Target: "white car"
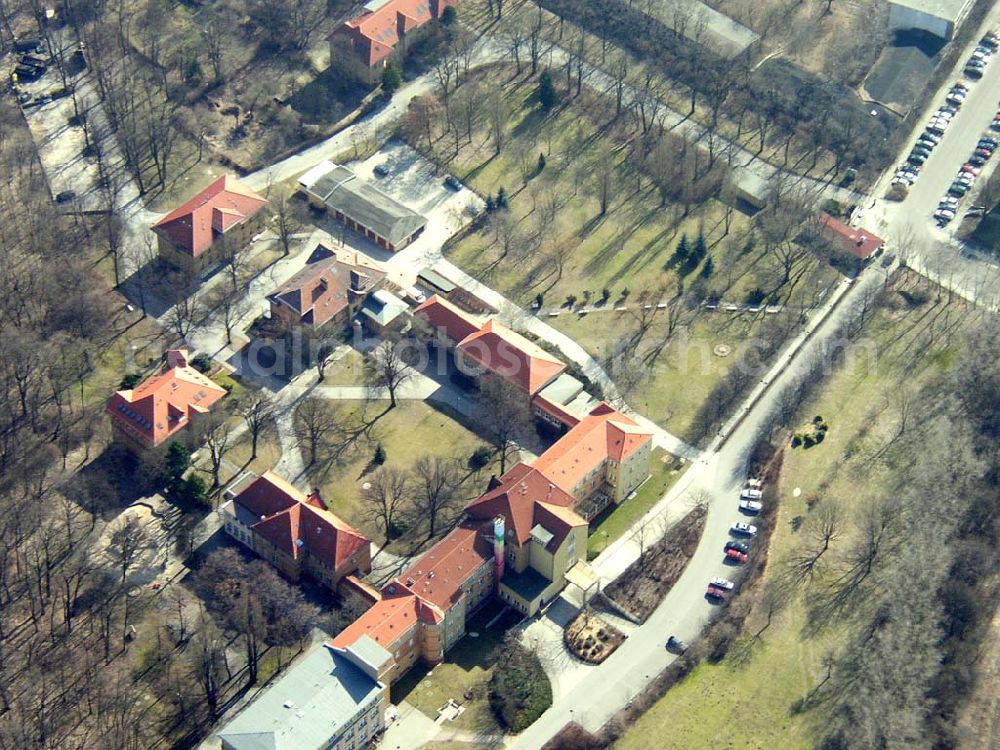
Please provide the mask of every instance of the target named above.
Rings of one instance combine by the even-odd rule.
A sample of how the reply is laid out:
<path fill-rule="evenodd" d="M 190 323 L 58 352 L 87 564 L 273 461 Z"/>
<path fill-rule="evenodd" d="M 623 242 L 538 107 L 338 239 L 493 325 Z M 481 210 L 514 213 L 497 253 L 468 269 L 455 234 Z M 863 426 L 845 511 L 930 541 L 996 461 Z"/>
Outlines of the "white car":
<path fill-rule="evenodd" d="M 950 195 L 945 195 L 941 200 L 940 205 L 943 206 L 956 207 L 959 203 L 959 197 Z"/>
<path fill-rule="evenodd" d="M 740 510 L 756 513 L 762 510 L 762 503 L 752 500 L 741 500 L 739 505 Z"/>
<path fill-rule="evenodd" d="M 756 488 L 760 488 L 763 484 L 763 480 L 759 478 L 748 478 L 745 484 L 749 487 Z"/>
<path fill-rule="evenodd" d="M 761 499 L 762 495 L 762 491 L 760 489 L 750 488 L 746 488 L 741 491 L 740 498 L 742 499 L 757 500 Z"/>
<path fill-rule="evenodd" d="M 743 522 L 737 522 L 732 525 L 730 530 L 732 534 L 752 537 L 757 534 L 757 527 L 753 525 Z"/>
<path fill-rule="evenodd" d="M 713 577 L 710 581 L 710 585 L 718 587 L 729 591 L 733 590 L 735 584 L 730 580 L 718 577 Z"/>

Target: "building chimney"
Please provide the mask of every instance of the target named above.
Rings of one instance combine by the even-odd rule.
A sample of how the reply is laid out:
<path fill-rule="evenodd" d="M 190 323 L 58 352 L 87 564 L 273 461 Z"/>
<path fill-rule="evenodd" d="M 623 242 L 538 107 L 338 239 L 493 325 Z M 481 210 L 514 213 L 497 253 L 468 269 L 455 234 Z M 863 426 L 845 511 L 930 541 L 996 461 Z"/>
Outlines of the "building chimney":
<path fill-rule="evenodd" d="M 362 272 L 352 269 L 350 272 L 350 290 L 357 292 L 362 292 L 367 288 L 369 280 L 369 276 Z"/>
<path fill-rule="evenodd" d="M 175 349 L 167 351 L 167 364 L 169 368 L 186 367 L 188 366 L 188 351 L 184 349 Z"/>
<path fill-rule="evenodd" d="M 498 487 L 502 484 L 496 474 L 492 474 L 488 486 L 487 491 L 492 491 Z"/>

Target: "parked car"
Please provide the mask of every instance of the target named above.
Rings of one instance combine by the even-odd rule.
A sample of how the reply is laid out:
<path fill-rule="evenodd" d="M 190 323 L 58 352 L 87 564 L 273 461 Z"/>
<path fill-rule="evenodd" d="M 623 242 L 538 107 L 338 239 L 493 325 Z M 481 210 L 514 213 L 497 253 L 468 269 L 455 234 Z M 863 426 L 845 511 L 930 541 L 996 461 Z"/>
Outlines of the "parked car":
<path fill-rule="evenodd" d="M 22 65 L 16 65 L 13 73 L 18 81 L 33 81 L 43 76 L 46 71 L 35 67 Z"/>
<path fill-rule="evenodd" d="M 70 190 L 66 190 L 61 192 L 56 195 L 56 203 L 67 203 L 72 201 L 76 199 L 77 195 L 75 191 Z"/>
<path fill-rule="evenodd" d="M 707 597 L 724 602 L 728 600 L 730 594 L 725 590 L 711 585 L 707 587 L 706 594 Z"/>
<path fill-rule="evenodd" d="M 961 168 L 961 171 L 968 174 L 972 174 L 974 176 L 979 176 L 981 169 L 969 163 L 965 163 Z"/>
<path fill-rule="evenodd" d="M 741 499 L 751 499 L 756 500 L 762 498 L 762 492 L 760 489 L 750 488 L 746 488 L 742 490 L 740 495 Z"/>
<path fill-rule="evenodd" d="M 959 199 L 954 196 L 946 195 L 941 199 L 940 205 L 953 207 L 958 205 Z"/>
<path fill-rule="evenodd" d="M 978 142 L 980 146 L 989 147 L 995 149 L 1000 143 L 996 139 L 986 136 L 982 136 Z"/>
<path fill-rule="evenodd" d="M 382 164 L 375 166 L 372 172 L 378 177 L 383 178 L 389 175 L 390 171 L 388 167 Z"/>
<path fill-rule="evenodd" d="M 968 66 L 962 71 L 969 77 L 975 79 L 981 79 L 983 75 L 983 71 L 981 68 L 977 68 Z"/>
<path fill-rule="evenodd" d="M 453 176 L 447 176 L 444 181 L 445 186 L 453 190 L 457 191 L 461 190 L 462 186 L 461 182 Z"/>
<path fill-rule="evenodd" d="M 949 186 L 948 193 L 959 197 L 963 197 L 968 190 L 968 186 L 957 182 L 954 182 Z"/>
<path fill-rule="evenodd" d="M 739 510 L 751 513 L 757 513 L 761 511 L 763 507 L 761 502 L 752 500 L 741 500 L 739 504 Z"/>
<path fill-rule="evenodd" d="M 730 540 L 724 546 L 724 551 L 727 552 L 731 550 L 735 550 L 745 554 L 749 553 L 750 549 L 749 545 L 744 542 Z"/>
<path fill-rule="evenodd" d="M 980 41 L 980 45 L 987 47 L 995 51 L 998 47 L 998 43 L 997 38 L 993 31 L 983 36 Z"/>
<path fill-rule="evenodd" d="M 978 152 L 970 157 L 968 161 L 975 166 L 981 167 L 986 164 L 986 157 L 982 156 Z"/>
<path fill-rule="evenodd" d="M 17 40 L 14 44 L 14 49 L 16 53 L 35 52 L 41 49 L 41 40 L 36 38 L 24 38 L 26 39 Z"/>
<path fill-rule="evenodd" d="M 726 552 L 726 559 L 739 565 L 745 564 L 748 560 L 748 555 L 737 550 L 732 549 Z"/>
<path fill-rule="evenodd" d="M 734 590 L 735 584 L 733 581 L 719 577 L 714 577 L 710 579 L 710 585 L 730 591 Z"/>
<path fill-rule="evenodd" d="M 48 69 L 49 61 L 30 55 L 22 55 L 20 59 L 21 64 L 42 69 Z"/>
<path fill-rule="evenodd" d="M 977 148 L 975 152 L 974 151 L 974 156 L 977 156 L 984 160 L 988 160 L 992 155 L 992 150 L 985 148 Z"/>
<path fill-rule="evenodd" d="M 933 143 L 938 144 L 941 140 L 941 136 L 927 132 L 921 134 L 921 140 L 928 140 Z"/>
<path fill-rule="evenodd" d="M 686 643 L 682 640 L 671 634 L 667 640 L 666 645 L 667 650 L 677 654 L 681 654 L 685 653 L 688 647 Z"/>
<path fill-rule="evenodd" d="M 729 531 L 734 534 L 753 537 L 757 532 L 757 527 L 753 525 L 743 522 L 735 522 Z"/>

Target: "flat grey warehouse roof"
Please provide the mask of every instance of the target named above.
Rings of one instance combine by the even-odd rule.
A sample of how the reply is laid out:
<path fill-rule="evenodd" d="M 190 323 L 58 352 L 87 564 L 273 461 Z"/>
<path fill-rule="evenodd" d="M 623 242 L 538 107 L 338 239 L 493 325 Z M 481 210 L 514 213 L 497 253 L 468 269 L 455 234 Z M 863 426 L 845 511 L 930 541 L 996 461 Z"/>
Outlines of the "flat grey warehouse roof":
<path fill-rule="evenodd" d="M 963 17 L 972 0 L 890 0 L 890 5 L 906 8 L 939 18 L 946 19 L 956 22 Z"/>

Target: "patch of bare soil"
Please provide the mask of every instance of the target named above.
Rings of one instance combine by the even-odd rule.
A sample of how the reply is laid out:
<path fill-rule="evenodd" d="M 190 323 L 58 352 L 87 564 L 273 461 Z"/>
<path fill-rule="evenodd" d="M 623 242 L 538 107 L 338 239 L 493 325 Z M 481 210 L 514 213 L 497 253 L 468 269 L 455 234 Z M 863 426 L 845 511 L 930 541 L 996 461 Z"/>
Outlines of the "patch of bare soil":
<path fill-rule="evenodd" d="M 612 654 L 625 639 L 625 635 L 619 630 L 585 609 L 568 625 L 564 632 L 564 638 L 567 648 L 580 659 L 588 663 L 599 664 Z"/>
<path fill-rule="evenodd" d="M 679 521 L 657 542 L 649 546 L 632 565 L 604 590 L 605 595 L 625 611 L 630 612 L 643 622 L 662 601 L 667 593 L 681 575 L 696 549 L 704 527 L 707 509 L 699 504 Z"/>

